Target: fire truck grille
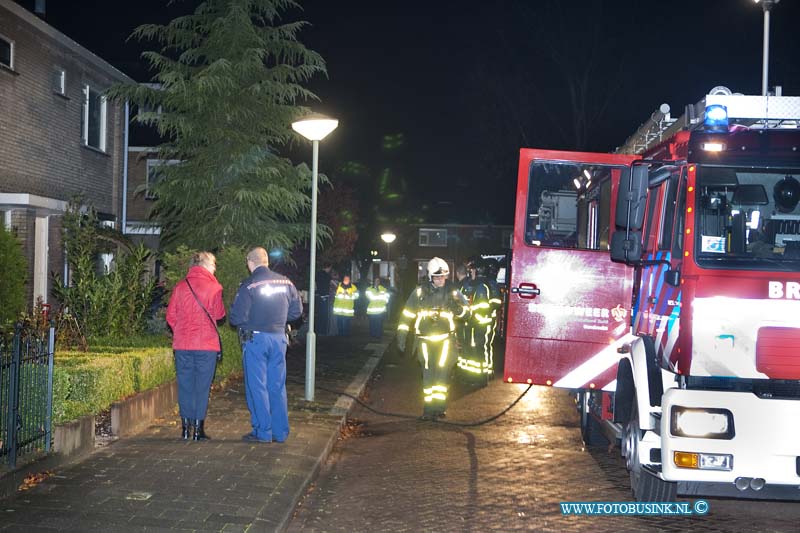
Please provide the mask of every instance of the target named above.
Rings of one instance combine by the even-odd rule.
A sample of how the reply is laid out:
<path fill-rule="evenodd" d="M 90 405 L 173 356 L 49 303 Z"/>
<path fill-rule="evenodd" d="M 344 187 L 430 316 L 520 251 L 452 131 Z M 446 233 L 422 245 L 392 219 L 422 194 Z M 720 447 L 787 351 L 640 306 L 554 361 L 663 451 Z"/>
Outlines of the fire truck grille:
<path fill-rule="evenodd" d="M 776 327 L 763 327 L 758 330 L 758 339 L 756 345 L 756 367 L 758 371 L 764 373 L 772 379 L 800 379 L 800 328 Z"/>

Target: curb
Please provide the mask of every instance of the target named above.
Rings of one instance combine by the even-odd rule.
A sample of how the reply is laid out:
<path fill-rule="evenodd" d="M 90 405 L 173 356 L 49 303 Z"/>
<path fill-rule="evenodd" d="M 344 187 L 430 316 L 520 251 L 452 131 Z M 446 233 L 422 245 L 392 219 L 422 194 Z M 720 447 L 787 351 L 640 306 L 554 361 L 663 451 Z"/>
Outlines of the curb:
<path fill-rule="evenodd" d="M 315 459 L 312 468 L 308 471 L 308 475 L 301 481 L 297 490 L 291 499 L 291 504 L 282 510 L 284 514 L 278 521 L 274 531 L 286 531 L 296 508 L 305 493 L 317 477 L 323 465 L 330 455 L 335 444 L 340 430 L 344 425 L 349 414 L 355 405 L 355 401 L 351 398 L 341 395 L 336 403 L 331 409 L 329 413 L 336 416 L 340 416 L 339 422 L 319 454 Z M 374 371 L 386 352 L 389 345 L 388 343 L 370 343 L 365 346 L 365 350 L 373 352 L 359 372 L 345 390 L 349 394 L 358 397 L 365 389 Z"/>

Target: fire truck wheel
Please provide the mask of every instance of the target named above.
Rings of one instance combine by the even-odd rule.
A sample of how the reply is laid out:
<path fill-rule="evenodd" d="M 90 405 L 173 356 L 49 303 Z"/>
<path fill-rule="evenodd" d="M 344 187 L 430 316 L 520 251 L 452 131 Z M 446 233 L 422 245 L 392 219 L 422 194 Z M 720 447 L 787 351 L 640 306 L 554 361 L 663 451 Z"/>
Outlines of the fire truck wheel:
<path fill-rule="evenodd" d="M 581 435 L 584 443 L 587 447 L 606 446 L 608 443 L 602 431 L 600 423 L 591 413 L 591 400 L 601 401 L 599 396 L 596 398 L 592 398 L 592 393 L 588 391 L 578 392 L 578 403 L 580 418 Z"/>
<path fill-rule="evenodd" d="M 639 450 L 643 434 L 639 426 L 637 406 L 635 400 L 631 412 L 631 416 L 623 434 L 626 462 L 626 466 L 629 471 L 631 489 L 635 500 L 643 502 L 668 502 L 675 501 L 677 494 L 677 483 L 662 480 L 644 468 L 639 459 Z"/>

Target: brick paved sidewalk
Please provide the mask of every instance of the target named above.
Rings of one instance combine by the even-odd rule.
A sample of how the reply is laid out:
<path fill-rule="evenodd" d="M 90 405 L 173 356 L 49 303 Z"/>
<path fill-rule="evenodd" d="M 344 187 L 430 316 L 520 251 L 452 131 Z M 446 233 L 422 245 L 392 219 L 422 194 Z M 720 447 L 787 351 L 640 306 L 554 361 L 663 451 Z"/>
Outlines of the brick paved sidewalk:
<path fill-rule="evenodd" d="M 304 402 L 305 347 L 301 345 L 291 349 L 287 359 L 291 435 L 285 443 L 255 444 L 241 442 L 240 437 L 251 429 L 241 380 L 234 380 L 225 390 L 212 394 L 205 428 L 213 440 L 206 442 L 179 441 L 178 415 L 156 421 L 142 433 L 100 449 L 82 461 L 55 471 L 51 477 L 34 487 L 0 503 L 0 528 L 4 531 L 141 531 L 178 530 L 213 531 L 275 531 L 285 527 L 297 502 L 315 476 L 338 436 L 343 417 L 341 406 L 331 413 L 339 395 L 317 389 L 314 402 Z M 364 327 L 357 325 L 351 338 L 317 337 L 317 386 L 335 390 L 362 387 L 387 345 L 368 340 Z"/>

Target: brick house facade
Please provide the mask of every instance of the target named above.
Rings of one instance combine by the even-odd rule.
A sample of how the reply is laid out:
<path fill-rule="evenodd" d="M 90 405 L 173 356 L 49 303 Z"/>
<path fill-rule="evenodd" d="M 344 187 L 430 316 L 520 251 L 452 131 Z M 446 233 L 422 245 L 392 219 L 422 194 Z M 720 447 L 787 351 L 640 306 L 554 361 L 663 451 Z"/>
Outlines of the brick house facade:
<path fill-rule="evenodd" d="M 505 225 L 429 224 L 424 225 L 411 225 L 411 230 L 397 239 L 401 242 L 398 251 L 402 253 L 411 268 L 415 266 L 419 277 L 423 278 L 427 275 L 425 269 L 429 260 L 433 257 L 440 257 L 450 265 L 452 278 L 456 266 L 464 263 L 469 259 L 480 255 L 493 254 L 508 254 L 510 247 L 513 226 Z"/>
<path fill-rule="evenodd" d="M 127 168 L 127 106 L 105 101 L 101 94 L 114 83 L 131 83 L 131 79 L 97 56 L 11 0 L 0 0 L 0 108 L 0 212 L 4 224 L 20 238 L 29 264 L 29 292 L 32 302 L 41 296 L 47 303 L 52 287 L 52 273 L 64 271 L 65 259 L 61 236 L 61 217 L 70 199 L 79 195 L 96 208 L 102 220 L 119 228 L 123 214 L 123 199 Z"/>

